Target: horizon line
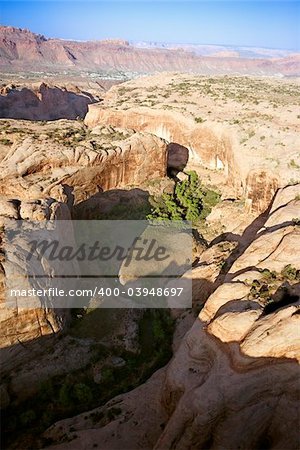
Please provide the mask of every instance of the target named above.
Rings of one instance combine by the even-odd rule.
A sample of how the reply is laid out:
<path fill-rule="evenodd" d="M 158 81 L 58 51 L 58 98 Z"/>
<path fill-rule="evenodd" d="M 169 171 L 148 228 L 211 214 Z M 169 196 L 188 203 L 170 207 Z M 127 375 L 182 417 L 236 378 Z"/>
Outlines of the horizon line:
<path fill-rule="evenodd" d="M 0 27 L 7 28 L 11 28 L 23 31 L 28 31 L 33 34 L 45 37 L 48 40 L 57 40 L 69 42 L 100 42 L 108 40 L 115 41 L 127 41 L 129 44 L 141 42 L 150 44 L 151 43 L 164 44 L 181 45 L 188 46 L 186 45 L 211 46 L 216 46 L 228 48 L 228 47 L 237 48 L 244 49 L 242 48 L 260 49 L 295 52 L 298 53 L 300 52 L 300 48 L 287 48 L 270 47 L 261 45 L 259 46 L 240 44 L 225 44 L 219 43 L 197 42 L 178 42 L 154 40 L 121 38 L 122 37 L 105 37 L 97 39 L 85 39 L 63 38 L 48 36 L 46 34 L 33 31 L 31 29 L 24 27 L 25 28 L 12 25 L 5 25 L 0 23 Z M 91 2 L 102 1 L 107 1 L 105 0 L 86 0 Z M 110 0 L 113 1 L 129 1 L 127 0 Z M 60 0 L 44 0 L 47 1 L 62 1 Z M 196 0 L 183 0 L 188 2 L 191 1 L 198 1 Z M 149 1 L 147 0 L 133 0 L 136 1 Z M 224 0 L 211 0 L 214 1 L 226 1 Z M 252 0 L 241 0 L 244 1 L 254 1 Z M 28 0 L 18 0 L 21 1 L 30 1 Z M 171 0 L 161 0 L 164 1 L 173 1 Z M 35 1 L 42 1 L 40 0 L 32 0 Z M 66 1 L 73 1 L 71 0 L 63 0 Z M 81 0 L 74 0 L 77 1 L 83 1 Z M 162 1 L 160 0 L 153 0 L 156 1 Z M 181 0 L 174 0 L 177 1 L 183 1 Z M 236 1 L 241 1 L 239 0 L 233 0 Z M 199 0 L 202 1 L 206 0 Z"/>

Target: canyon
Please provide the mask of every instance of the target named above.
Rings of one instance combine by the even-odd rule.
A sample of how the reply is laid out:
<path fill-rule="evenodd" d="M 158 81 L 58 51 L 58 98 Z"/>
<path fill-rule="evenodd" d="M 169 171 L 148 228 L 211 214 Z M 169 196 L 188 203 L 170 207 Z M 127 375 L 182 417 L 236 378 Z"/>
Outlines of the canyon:
<path fill-rule="evenodd" d="M 240 78 L 199 77 L 174 74 L 145 77 L 112 87 L 106 96 L 104 102 L 90 105 L 84 123 L 91 128 L 100 123 L 103 124 L 149 132 L 172 143 L 176 143 L 187 148 L 188 153 L 187 170 L 198 170 L 202 167 L 223 173 L 228 185 L 232 187 L 232 194 L 235 198 L 240 195 L 245 196 L 249 207 L 259 212 L 265 210 L 278 188 L 286 185 L 292 178 L 297 177 L 299 162 L 298 142 L 299 122 L 296 112 L 299 105 L 297 95 L 293 96 L 293 84 L 283 83 L 280 88 L 276 81 L 251 79 L 252 88 L 245 92 L 244 80 Z M 267 94 L 273 90 L 281 90 L 276 107 L 272 97 Z M 286 170 L 286 160 L 295 161 L 295 173 Z M 288 149 L 283 153 L 280 149 L 285 146 L 288 141 Z M 193 101 L 188 101 L 189 96 L 193 96 Z"/>
<path fill-rule="evenodd" d="M 1 117 L 0 121 L 1 333 L 1 404 L 4 409 L 6 445 L 9 450 L 39 448 L 57 450 L 102 448 L 106 449 L 266 449 L 297 449 L 299 414 L 299 299 L 300 295 L 299 228 L 300 193 L 299 112 L 299 79 L 275 78 L 168 72 L 139 77 L 123 83 L 105 87 L 89 80 L 70 85 L 60 81 L 4 83 L 0 95 Z M 168 311 L 151 313 L 141 310 L 96 311 L 92 299 L 87 311 L 68 311 L 49 307 L 26 310 L 18 306 L 7 308 L 5 293 L 5 277 L 12 268 L 4 255 L 7 243 L 5 227 L 28 221 L 142 219 L 150 212 L 154 200 L 173 193 L 176 185 L 187 179 L 190 172 L 194 170 L 204 186 L 219 193 L 219 203 L 210 207 L 205 217 L 195 225 L 193 241 L 193 267 L 180 277 L 192 281 L 193 308 L 184 310 L 174 307 L 170 298 Z M 218 73 L 255 72 L 263 66 L 267 74 L 279 70 L 288 75 L 297 74 L 297 58 L 290 56 L 265 64 L 264 59 L 246 62 L 240 58 L 195 55 L 186 50 L 139 48 L 122 41 L 83 43 L 55 40 L 11 27 L 2 27 L 0 68 L 8 71 L 65 67 L 114 69 L 115 65 L 125 70 L 175 70 L 177 64 L 204 72 L 206 63 L 218 63 Z M 25 264 L 17 251 L 14 262 L 17 267 Z M 48 276 L 54 269 L 45 264 L 43 273 Z M 124 270 L 119 273 L 128 284 Z M 19 247 L 26 245 L 21 238 Z"/>

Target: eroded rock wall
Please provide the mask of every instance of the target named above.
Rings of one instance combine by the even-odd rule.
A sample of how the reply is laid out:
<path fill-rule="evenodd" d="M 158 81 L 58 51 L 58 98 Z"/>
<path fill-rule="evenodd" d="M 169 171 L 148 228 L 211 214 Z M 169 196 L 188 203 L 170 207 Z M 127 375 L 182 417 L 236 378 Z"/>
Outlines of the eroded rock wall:
<path fill-rule="evenodd" d="M 63 329 L 68 319 L 68 313 L 62 309 L 38 308 L 26 308 L 18 306 L 18 297 L 15 305 L 6 306 L 6 284 L 5 279 L 7 271 L 11 269 L 5 258 L 3 251 L 6 247 L 4 243 L 6 239 L 5 233 L 2 229 L 1 234 L 1 259 L 0 314 L 1 336 L 1 356 L 0 354 L 2 376 L 6 376 L 12 368 L 24 362 L 36 357 L 40 351 L 44 351 L 42 339 L 48 336 L 54 335 Z M 16 220 L 29 220 L 33 221 L 54 220 L 71 220 L 70 211 L 66 204 L 57 202 L 52 199 L 39 200 L 28 202 L 1 198 L 0 203 L 0 223 L 3 228 L 7 222 L 15 223 Z M 21 258 L 17 261 L 18 255 L 18 251 L 16 251 L 16 264 L 22 264 Z M 22 242 L 18 243 L 22 246 Z"/>
<path fill-rule="evenodd" d="M 127 110 L 114 109 L 109 107 L 105 108 L 98 104 L 90 105 L 85 120 L 86 126 L 93 127 L 99 124 L 104 125 L 109 125 L 141 131 L 146 131 L 162 138 L 171 143 L 180 144 L 188 149 L 188 159 L 186 170 L 196 170 L 203 167 L 213 170 L 218 170 L 224 173 L 224 182 L 233 187 L 234 196 L 245 196 L 250 209 L 257 212 L 262 212 L 266 209 L 280 184 L 280 178 L 267 169 L 262 170 L 252 168 L 254 163 L 244 158 L 236 136 L 232 130 L 219 123 L 208 121 L 203 124 L 196 124 L 194 120 L 181 114 L 173 112 L 140 107 Z"/>
<path fill-rule="evenodd" d="M 90 94 L 75 87 L 67 89 L 66 87 L 51 86 L 45 83 L 40 83 L 35 85 L 22 86 L 18 88 L 15 86 L 9 85 L 0 89 L 0 118 L 24 119 L 29 120 L 55 120 L 63 118 L 70 119 L 83 118 L 88 110 L 88 104 L 98 101 L 99 99 Z"/>
<path fill-rule="evenodd" d="M 218 169 L 224 170 L 226 177 L 230 177 L 230 182 L 235 183 L 238 171 L 234 158 L 234 153 L 233 149 L 234 143 L 232 138 L 225 128 L 219 124 L 209 123 L 202 125 L 197 125 L 189 118 L 177 113 L 147 108 L 133 108 L 129 110 L 120 110 L 108 108 L 102 108 L 100 104 L 90 105 L 88 113 L 85 118 L 85 124 L 91 128 L 99 124 L 116 126 L 116 127 L 133 129 L 137 131 L 145 131 L 153 134 L 171 143 L 176 143 L 186 147 L 189 151 L 189 155 L 188 166 L 191 167 L 199 165 L 203 165 L 213 170 Z"/>
<path fill-rule="evenodd" d="M 73 146 L 65 146 L 54 143 L 50 146 L 49 142 L 38 143 L 27 137 L 21 144 L 13 146 L 1 163 L 1 170 L 0 193 L 5 196 L 26 199 L 34 199 L 43 196 L 50 196 L 62 201 L 66 201 L 65 194 L 72 198 L 72 203 L 76 204 L 87 199 L 96 193 L 109 189 L 123 187 L 130 185 L 138 185 L 149 179 L 165 177 L 167 168 L 167 143 L 161 139 L 148 133 L 136 133 L 128 139 L 107 150 L 95 146 L 90 143 L 80 144 Z"/>

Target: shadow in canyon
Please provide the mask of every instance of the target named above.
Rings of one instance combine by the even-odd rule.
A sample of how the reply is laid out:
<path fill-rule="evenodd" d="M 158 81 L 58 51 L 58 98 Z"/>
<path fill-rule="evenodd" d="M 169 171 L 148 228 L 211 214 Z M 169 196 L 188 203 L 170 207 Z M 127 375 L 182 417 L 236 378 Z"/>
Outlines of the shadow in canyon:
<path fill-rule="evenodd" d="M 238 242 L 237 246 L 225 261 L 218 277 L 216 281 L 216 285 L 217 287 L 223 282 L 225 277 L 227 277 L 229 273 L 231 268 L 235 262 L 247 249 L 252 242 L 259 236 L 258 231 L 262 229 L 269 216 L 270 211 L 274 200 L 274 197 L 273 200 L 266 210 L 260 214 L 257 218 L 255 218 L 251 224 L 246 227 L 242 235 L 239 235 L 231 232 L 227 233 L 223 233 L 216 238 L 211 241 L 209 245 L 209 248 L 216 244 L 223 242 L 221 241 Z M 230 274 L 230 278 L 234 278 L 235 274 Z"/>
<path fill-rule="evenodd" d="M 282 282 L 278 287 L 274 293 L 270 297 L 265 300 L 265 304 L 262 310 L 260 316 L 255 320 L 259 321 L 261 317 L 268 315 L 288 306 L 295 305 L 296 307 L 299 302 L 300 298 L 299 293 L 300 283 L 294 285 L 290 285 L 289 282 Z M 241 302 L 241 299 L 237 299 L 229 301 L 224 305 L 219 308 L 214 317 L 214 318 L 218 318 L 227 313 L 238 312 L 243 312 L 250 309 L 253 310 L 261 310 L 261 307 L 257 301 L 251 300 Z"/>
<path fill-rule="evenodd" d="M 42 83 L 37 92 L 25 87 L 21 89 L 9 89 L 6 95 L 0 95 L 0 118 L 19 119 L 34 121 L 37 120 L 49 121 L 61 119 L 73 120 L 79 118 L 84 118 L 88 111 L 88 105 L 100 101 L 87 92 L 81 92 L 75 93 L 62 88 L 54 87 L 49 87 Z"/>
<path fill-rule="evenodd" d="M 167 175 L 172 178 L 176 179 L 177 174 L 185 169 L 188 162 L 189 156 L 189 149 L 177 143 L 172 142 L 167 145 Z"/>
<path fill-rule="evenodd" d="M 147 215 L 151 212 L 151 205 L 149 201 L 150 196 L 149 192 L 138 188 L 128 190 L 124 189 L 112 189 L 104 192 L 99 189 L 99 192 L 91 196 L 87 199 L 75 205 L 71 204 L 72 201 L 71 196 L 72 188 L 68 186 L 69 192 L 70 204 L 72 215 L 72 219 L 77 220 L 97 220 L 101 219 L 110 220 L 145 220 Z"/>

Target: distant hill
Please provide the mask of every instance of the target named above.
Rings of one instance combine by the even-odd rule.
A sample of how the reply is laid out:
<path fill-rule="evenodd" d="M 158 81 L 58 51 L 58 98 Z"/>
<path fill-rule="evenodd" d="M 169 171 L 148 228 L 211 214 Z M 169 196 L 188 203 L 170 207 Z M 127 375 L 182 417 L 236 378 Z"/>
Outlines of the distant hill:
<path fill-rule="evenodd" d="M 161 71 L 193 72 L 206 75 L 216 74 L 300 76 L 300 54 L 282 50 L 254 49 L 243 47 L 235 47 L 198 45 L 164 44 L 129 43 L 122 40 L 89 41 L 85 42 L 47 38 L 42 35 L 33 33 L 28 30 L 1 26 L 0 31 L 0 72 L 35 72 L 48 70 L 77 72 L 82 71 L 109 72 L 120 71 L 142 73 L 150 73 Z"/>

